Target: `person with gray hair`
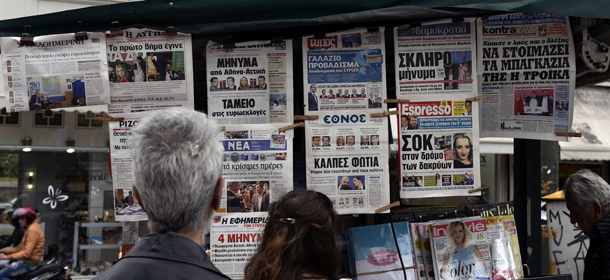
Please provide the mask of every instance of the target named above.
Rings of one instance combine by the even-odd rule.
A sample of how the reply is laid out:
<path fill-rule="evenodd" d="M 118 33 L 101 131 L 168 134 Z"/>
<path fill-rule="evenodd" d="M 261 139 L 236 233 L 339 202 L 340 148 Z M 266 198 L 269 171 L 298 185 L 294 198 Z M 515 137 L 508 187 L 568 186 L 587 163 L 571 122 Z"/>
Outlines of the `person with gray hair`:
<path fill-rule="evenodd" d="M 610 274 L 610 214 L 610 185 L 602 178 L 588 169 L 583 169 L 572 175 L 567 180 L 563 189 L 566 201 L 566 205 L 570 213 L 570 222 L 577 224 L 590 239 L 590 243 L 585 260 L 585 268 L 583 276 L 584 280 L 595 279 L 607 279 Z"/>
<path fill-rule="evenodd" d="M 110 269 L 96 278 L 100 280 L 114 279 L 229 279 L 212 264 L 201 245 L 203 236 L 209 229 L 209 223 L 215 210 L 219 209 L 224 182 L 222 175 L 222 150 L 216 139 L 219 129 L 215 122 L 207 118 L 205 114 L 191 110 L 180 108 L 175 108 L 155 112 L 141 120 L 133 131 L 133 136 L 129 141 L 132 147 L 134 181 L 133 190 L 134 196 L 148 216 L 148 226 L 151 233 L 146 235 L 124 256 Z"/>

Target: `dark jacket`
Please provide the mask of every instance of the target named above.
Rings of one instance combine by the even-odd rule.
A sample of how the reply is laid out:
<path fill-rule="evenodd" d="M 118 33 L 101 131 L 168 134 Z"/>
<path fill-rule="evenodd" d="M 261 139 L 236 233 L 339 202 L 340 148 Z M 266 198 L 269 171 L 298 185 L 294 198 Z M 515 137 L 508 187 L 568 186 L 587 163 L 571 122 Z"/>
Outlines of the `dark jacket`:
<path fill-rule="evenodd" d="M 20 244 L 25 233 L 25 228 L 17 226 L 14 230 L 12 234 L 1 244 L 0 243 L 0 248 L 4 248 L 9 246 L 16 247 Z"/>
<path fill-rule="evenodd" d="M 193 241 L 185 237 L 171 234 L 148 234 L 143 237 L 127 254 L 108 270 L 96 278 L 96 280 L 115 279 L 127 280 L 134 279 L 160 280 L 173 279 L 214 279 L 231 279 L 223 274 L 214 266 L 205 253 L 202 247 Z"/>

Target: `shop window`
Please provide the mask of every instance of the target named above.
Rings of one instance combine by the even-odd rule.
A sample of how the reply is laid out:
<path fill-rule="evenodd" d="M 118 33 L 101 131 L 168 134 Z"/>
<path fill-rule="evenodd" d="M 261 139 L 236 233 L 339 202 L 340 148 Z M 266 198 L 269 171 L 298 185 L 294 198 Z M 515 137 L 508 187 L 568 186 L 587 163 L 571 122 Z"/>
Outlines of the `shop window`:
<path fill-rule="evenodd" d="M 49 110 L 47 110 L 43 112 L 36 112 L 35 114 L 34 123 L 34 127 L 57 127 L 55 128 L 63 127 L 63 112 L 56 112 Z"/>
<path fill-rule="evenodd" d="M 76 124 L 76 128 L 103 128 L 104 126 L 104 122 L 100 120 L 96 120 L 93 118 L 98 117 L 105 117 L 105 114 L 101 113 L 100 114 L 96 114 L 91 112 L 86 112 L 88 113 L 77 113 L 76 116 L 77 117 Z"/>
<path fill-rule="evenodd" d="M 7 113 L 6 108 L 3 108 L 0 112 L 0 125 L 13 126 L 19 126 L 20 122 L 19 113 Z"/>

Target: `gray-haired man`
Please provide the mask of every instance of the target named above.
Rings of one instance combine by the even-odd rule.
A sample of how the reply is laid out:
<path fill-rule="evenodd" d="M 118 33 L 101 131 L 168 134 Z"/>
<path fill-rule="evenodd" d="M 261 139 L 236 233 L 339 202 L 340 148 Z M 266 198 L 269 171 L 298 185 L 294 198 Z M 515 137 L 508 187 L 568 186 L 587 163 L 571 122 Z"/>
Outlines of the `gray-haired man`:
<path fill-rule="evenodd" d="M 222 176 L 222 150 L 216 139 L 219 130 L 216 124 L 207 118 L 205 114 L 185 109 L 171 109 L 156 112 L 143 119 L 133 131 L 134 135 L 130 142 L 133 147 L 134 195 L 148 215 L 148 226 L 151 233 L 144 236 L 116 265 L 95 279 L 229 279 L 212 264 L 201 246 L 201 241 L 214 210 L 219 208 L 224 182 Z"/>
<path fill-rule="evenodd" d="M 584 280 L 595 279 L 609 279 L 610 275 L 610 214 L 610 185 L 602 178 L 588 169 L 583 169 L 569 177 L 564 186 L 564 191 L 567 207 L 570 212 L 570 219 L 571 223 L 577 223 L 579 227 L 583 230 L 584 234 L 590 237 L 590 243 L 585 260 L 585 268 L 583 276 Z"/>

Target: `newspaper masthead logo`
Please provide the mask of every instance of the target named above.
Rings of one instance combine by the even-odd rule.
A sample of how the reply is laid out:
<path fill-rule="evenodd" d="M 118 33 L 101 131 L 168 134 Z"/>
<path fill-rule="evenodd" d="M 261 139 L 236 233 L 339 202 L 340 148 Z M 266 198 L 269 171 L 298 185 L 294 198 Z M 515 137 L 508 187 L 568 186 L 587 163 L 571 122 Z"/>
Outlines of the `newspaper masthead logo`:
<path fill-rule="evenodd" d="M 311 49 L 325 49 L 327 50 L 331 48 L 337 48 L 337 38 L 335 37 L 328 37 L 326 38 L 309 38 L 308 41 L 308 48 Z"/>
<path fill-rule="evenodd" d="M 119 127 L 135 127 L 139 122 L 140 121 L 119 121 Z"/>
<path fill-rule="evenodd" d="M 488 35 L 515 34 L 536 34 L 537 32 L 537 27 L 535 26 L 521 26 L 511 27 L 501 26 L 491 27 L 487 26 L 483 28 L 483 35 Z"/>
<path fill-rule="evenodd" d="M 324 122 L 328 124 L 333 123 L 333 124 L 342 123 L 365 123 L 366 121 L 366 114 L 361 114 L 359 115 L 355 114 L 353 115 L 328 115 L 324 117 Z"/>
<path fill-rule="evenodd" d="M 486 229 L 485 220 L 474 220 L 476 221 L 464 222 L 467 228 L 473 233 L 479 232 L 486 231 Z"/>

